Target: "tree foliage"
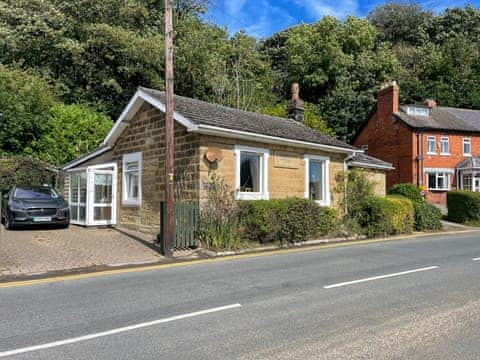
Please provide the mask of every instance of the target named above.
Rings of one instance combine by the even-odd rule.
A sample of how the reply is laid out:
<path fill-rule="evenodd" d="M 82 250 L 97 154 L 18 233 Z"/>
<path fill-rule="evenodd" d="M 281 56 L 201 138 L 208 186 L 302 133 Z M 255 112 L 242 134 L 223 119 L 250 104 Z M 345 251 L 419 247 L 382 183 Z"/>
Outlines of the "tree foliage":
<path fill-rule="evenodd" d="M 202 15 L 208 8 L 209 0 L 177 0 L 175 4 L 174 18 L 175 32 L 175 91 L 179 94 L 242 109 L 285 116 L 284 107 L 292 81 L 300 84 L 302 98 L 307 102 L 306 125 L 349 141 L 368 116 L 375 102 L 375 94 L 386 80 L 397 80 L 401 87 L 401 101 L 409 103 L 434 98 L 441 105 L 480 108 L 480 11 L 473 6 L 453 7 L 438 14 L 415 3 L 393 2 L 380 5 L 372 10 L 366 19 L 350 16 L 342 20 L 327 16 L 311 24 L 302 24 L 285 29 L 265 39 L 255 39 L 242 32 L 231 34 L 227 29 L 205 21 Z M 58 134 L 48 134 L 62 129 L 51 124 L 56 115 L 83 126 L 77 115 L 85 111 L 103 124 L 107 123 L 102 113 L 115 119 L 139 85 L 162 89 L 164 82 L 164 0 L 0 0 L 0 113 L 0 152 L 12 154 L 31 154 L 60 163 L 77 154 L 73 149 L 76 145 L 80 152 L 89 150 L 76 144 L 67 151 L 45 148 L 48 139 L 59 139 Z M 95 129 L 91 143 L 97 143 L 104 133 L 103 125 Z M 79 108 L 68 106 L 79 103 Z"/>

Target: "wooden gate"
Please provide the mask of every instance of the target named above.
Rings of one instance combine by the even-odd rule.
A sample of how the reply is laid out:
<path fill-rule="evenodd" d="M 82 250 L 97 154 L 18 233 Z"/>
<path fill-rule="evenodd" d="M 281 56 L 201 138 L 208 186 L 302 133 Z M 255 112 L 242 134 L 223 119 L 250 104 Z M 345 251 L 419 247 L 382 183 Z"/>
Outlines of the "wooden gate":
<path fill-rule="evenodd" d="M 199 206 L 198 202 L 191 202 L 184 201 L 180 202 L 175 202 L 174 211 L 174 249 L 185 249 L 198 246 L 199 209 Z M 165 203 L 161 201 L 161 208 L 160 217 L 161 227 L 160 240 L 162 248 L 164 243 L 164 234 L 166 218 Z"/>

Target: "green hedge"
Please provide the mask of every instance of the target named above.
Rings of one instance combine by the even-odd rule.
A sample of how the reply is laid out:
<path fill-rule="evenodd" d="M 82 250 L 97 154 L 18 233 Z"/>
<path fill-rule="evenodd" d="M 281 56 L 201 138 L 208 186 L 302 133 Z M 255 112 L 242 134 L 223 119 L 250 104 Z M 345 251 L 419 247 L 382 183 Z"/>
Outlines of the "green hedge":
<path fill-rule="evenodd" d="M 449 220 L 460 223 L 464 223 L 468 221 L 480 221 L 480 193 L 473 192 L 461 190 L 457 190 L 455 191 L 448 191 L 447 196 L 448 216 Z"/>
<path fill-rule="evenodd" d="M 421 194 L 420 190 L 416 185 L 409 183 L 401 183 L 393 186 L 388 193 L 391 195 L 400 195 L 413 201 L 415 218 L 415 229 L 419 231 L 432 230 L 438 230 L 442 228 L 441 220 L 442 216 L 441 211 L 433 205 L 427 203 Z"/>
<path fill-rule="evenodd" d="M 240 223 L 244 230 L 244 237 L 250 240 L 263 243 L 272 241 L 289 242 L 303 241 L 329 234 L 335 230 L 337 225 L 337 212 L 333 209 L 319 206 L 313 201 L 305 199 L 295 198 L 288 198 L 286 199 L 280 199 L 256 201 L 242 201 L 238 203 L 240 210 Z"/>
<path fill-rule="evenodd" d="M 441 221 L 442 215 L 441 211 L 436 207 L 426 202 L 414 202 L 415 224 L 415 229 L 419 231 L 432 230 L 440 230 L 442 227 Z"/>
<path fill-rule="evenodd" d="M 365 206 L 363 215 L 359 223 L 364 229 L 366 233 L 369 237 L 409 233 L 413 231 L 414 225 L 414 211 L 413 202 L 405 197 L 397 196 L 378 197 L 374 196 L 367 200 Z"/>
<path fill-rule="evenodd" d="M 419 188 L 415 185 L 410 183 L 402 183 L 394 185 L 392 188 L 389 189 L 388 194 L 391 195 L 399 195 L 407 198 L 415 202 L 422 202 L 425 200 L 424 199 Z"/>

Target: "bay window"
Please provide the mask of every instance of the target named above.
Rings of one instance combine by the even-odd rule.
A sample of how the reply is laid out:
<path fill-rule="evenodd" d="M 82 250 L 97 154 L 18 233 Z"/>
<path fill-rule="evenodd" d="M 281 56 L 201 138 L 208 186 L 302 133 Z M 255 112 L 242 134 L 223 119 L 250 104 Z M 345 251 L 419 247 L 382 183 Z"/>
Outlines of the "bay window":
<path fill-rule="evenodd" d="M 330 205 L 329 176 L 329 158 L 320 156 L 306 155 L 304 159 L 306 172 L 305 177 L 305 198 L 315 200 L 319 205 L 326 206 Z"/>
<path fill-rule="evenodd" d="M 439 171 L 441 172 L 429 172 L 428 175 L 428 190 L 450 190 L 450 178 L 451 174 L 447 172 L 443 172 Z"/>
<path fill-rule="evenodd" d="M 268 165 L 269 151 L 266 149 L 241 146 L 235 146 L 236 166 L 235 182 L 236 192 L 236 198 L 240 200 L 269 199 L 268 186 Z"/>
<path fill-rule="evenodd" d="M 135 153 L 127 154 L 123 155 L 122 180 L 123 185 L 122 190 L 122 204 L 127 205 L 139 206 L 141 203 L 141 171 L 142 167 L 141 163 L 142 157 L 140 152 Z"/>

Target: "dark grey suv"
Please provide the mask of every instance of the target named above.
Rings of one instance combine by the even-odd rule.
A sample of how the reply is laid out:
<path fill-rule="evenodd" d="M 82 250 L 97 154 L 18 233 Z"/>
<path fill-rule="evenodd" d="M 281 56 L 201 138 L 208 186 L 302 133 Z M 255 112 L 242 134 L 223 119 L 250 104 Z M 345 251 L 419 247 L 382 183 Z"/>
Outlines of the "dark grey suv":
<path fill-rule="evenodd" d="M 6 229 L 16 228 L 24 226 L 39 225 L 43 224 L 56 225 L 63 227 L 68 227 L 70 222 L 70 211 L 67 203 L 52 187 L 32 186 L 14 186 L 9 192 L 3 195 L 2 202 L 1 217 Z"/>

